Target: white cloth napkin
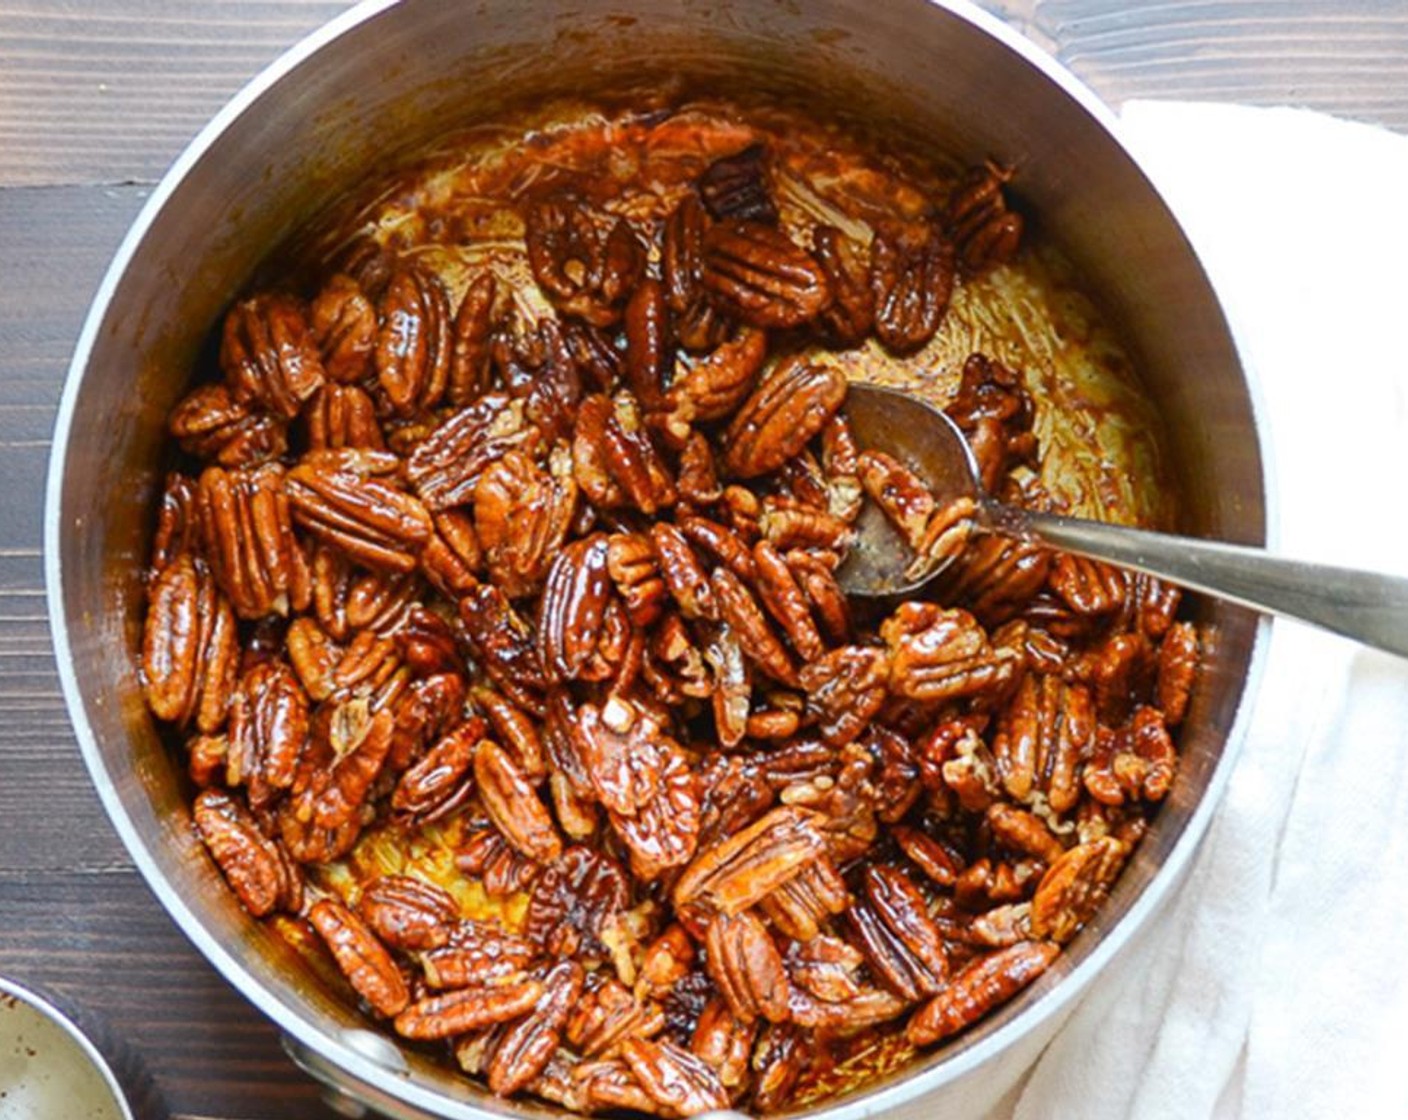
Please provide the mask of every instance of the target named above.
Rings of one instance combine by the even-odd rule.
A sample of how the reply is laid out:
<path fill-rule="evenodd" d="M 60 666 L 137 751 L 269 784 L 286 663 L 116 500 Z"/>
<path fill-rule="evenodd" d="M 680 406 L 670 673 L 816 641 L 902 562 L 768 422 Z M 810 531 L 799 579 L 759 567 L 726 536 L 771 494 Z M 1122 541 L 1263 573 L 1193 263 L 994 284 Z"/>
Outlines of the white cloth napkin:
<path fill-rule="evenodd" d="M 1408 722 L 1408 663 L 1292 623 L 1277 622 L 1249 736 L 1222 805 L 1188 878 L 1150 937 L 1100 979 L 999 1115 L 1015 1118 L 1300 1118 L 1408 1116 Z M 1246 359 L 1261 389 L 1280 506 L 1280 551 L 1303 558 L 1408 574 L 1408 455 L 1408 138 L 1301 110 L 1146 102 L 1124 106 L 1124 137 L 1183 223 L 1220 294 Z"/>

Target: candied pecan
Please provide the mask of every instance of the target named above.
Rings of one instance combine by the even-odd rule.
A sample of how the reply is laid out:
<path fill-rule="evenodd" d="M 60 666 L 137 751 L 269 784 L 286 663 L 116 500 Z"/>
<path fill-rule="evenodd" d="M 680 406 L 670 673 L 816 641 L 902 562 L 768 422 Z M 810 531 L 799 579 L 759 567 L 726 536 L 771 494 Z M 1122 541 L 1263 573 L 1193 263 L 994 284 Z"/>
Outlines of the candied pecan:
<path fill-rule="evenodd" d="M 620 1057 L 580 1062 L 572 1068 L 562 1103 L 574 1113 L 593 1114 L 600 1112 L 625 1110 L 648 1114 L 659 1112 L 659 1107 L 652 1096 L 642 1087 L 632 1071 Z"/>
<path fill-rule="evenodd" d="M 521 402 L 525 418 L 550 442 L 565 438 L 572 429 L 574 411 L 585 391 L 581 370 L 559 320 L 544 318 L 534 321 L 520 310 L 495 332 L 490 342 L 491 360 L 508 393 Z"/>
<path fill-rule="evenodd" d="M 830 566 L 813 554 L 804 550 L 790 550 L 785 555 L 785 559 L 807 600 L 814 618 L 827 638 L 834 642 L 845 642 L 849 636 L 851 628 L 849 603 Z"/>
<path fill-rule="evenodd" d="M 501 1096 L 508 1096 L 522 1089 L 542 1073 L 560 1043 L 567 1018 L 582 994 L 586 973 L 577 961 L 559 961 L 542 976 L 545 992 L 542 1000 L 532 1012 L 508 1028 L 494 1046 L 486 1071 L 486 1078 L 491 1090 Z"/>
<path fill-rule="evenodd" d="M 196 483 L 190 476 L 176 472 L 170 472 L 165 479 L 152 546 L 151 563 L 146 577 L 149 585 L 177 558 L 185 554 L 198 554 L 201 538 Z"/>
<path fill-rule="evenodd" d="M 618 219 L 606 229 L 607 217 L 590 212 L 583 200 L 567 193 L 534 201 L 528 208 L 525 216 L 527 255 L 537 283 L 562 312 L 597 326 L 606 326 L 618 321 L 624 303 L 640 277 L 646 258 L 636 235 L 624 219 Z"/>
<path fill-rule="evenodd" d="M 812 619 L 808 604 L 784 558 L 768 540 L 760 540 L 755 544 L 753 552 L 758 574 L 757 589 L 761 603 L 780 625 L 794 649 L 804 661 L 812 661 L 822 656 L 826 647 Z"/>
<path fill-rule="evenodd" d="M 797 875 L 777 888 L 760 902 L 761 907 L 781 933 L 798 941 L 807 941 L 818 936 L 823 925 L 829 918 L 841 914 L 850 904 L 851 898 L 844 881 L 829 858 L 824 854 L 802 869 Z"/>
<path fill-rule="evenodd" d="M 432 989 L 443 990 L 470 987 L 483 987 L 521 978 L 523 973 L 539 956 L 538 946 L 528 940 L 505 932 L 494 924 L 461 918 L 447 926 L 445 943 L 425 950 L 420 955 L 426 982 Z"/>
<path fill-rule="evenodd" d="M 1029 897 L 1035 889 L 1047 866 L 1041 861 L 1027 858 L 1013 862 L 1003 861 L 995 862 L 992 858 L 984 857 L 971 863 L 959 876 L 954 885 L 953 898 L 958 905 L 968 910 L 985 910 L 994 905 L 1019 901 Z"/>
<path fill-rule="evenodd" d="M 305 864 L 314 864 L 338 859 L 347 854 L 355 844 L 364 825 L 360 817 L 354 815 L 337 826 L 327 827 L 319 824 L 308 802 L 303 799 L 285 798 L 277 804 L 275 816 L 280 838 L 293 859 Z"/>
<path fill-rule="evenodd" d="M 988 161 L 984 165 L 971 168 L 956 186 L 948 202 L 946 216 L 958 244 L 963 265 L 972 272 L 1008 262 L 1015 254 L 1021 241 L 1023 222 L 1020 214 L 1007 208 L 1003 187 L 1013 176 L 1012 170 Z"/>
<path fill-rule="evenodd" d="M 1064 854 L 1065 848 L 1050 831 L 1040 817 L 1006 803 L 997 803 L 988 808 L 986 821 L 994 840 L 1009 849 L 1034 856 L 1050 865 Z"/>
<path fill-rule="evenodd" d="M 743 648 L 731 627 L 725 622 L 710 628 L 703 655 L 713 672 L 712 700 L 716 731 L 720 743 L 727 748 L 737 746 L 749 732 L 752 686 Z"/>
<path fill-rule="evenodd" d="M 718 755 L 707 760 L 701 768 L 701 783 L 703 795 L 700 842 L 701 848 L 710 847 L 756 821 L 775 801 L 774 793 L 759 768 L 737 757 Z"/>
<path fill-rule="evenodd" d="M 509 598 L 522 598 L 538 589 L 567 535 L 573 520 L 577 491 L 573 478 L 542 470 L 526 455 L 514 449 L 490 464 L 481 476 L 474 492 L 474 522 L 477 539 L 482 547 L 490 576 Z"/>
<path fill-rule="evenodd" d="M 327 945 L 340 969 L 357 992 L 380 1016 L 391 1017 L 405 1009 L 410 1000 L 410 990 L 405 978 L 385 947 L 362 919 L 340 902 L 332 898 L 322 898 L 309 909 L 308 919 Z"/>
<path fill-rule="evenodd" d="M 777 210 L 771 199 L 767 180 L 766 149 L 761 143 L 755 143 L 734 154 L 714 160 L 699 178 L 698 190 L 705 207 L 715 219 L 735 218 L 767 223 L 777 223 Z"/>
<path fill-rule="evenodd" d="M 887 696 L 890 673 L 889 658 L 883 648 L 854 646 L 840 647 L 805 665 L 799 675 L 799 683 L 807 694 L 809 707 L 819 718 L 818 729 L 826 742 L 833 746 L 841 746 L 857 738 L 883 706 Z"/>
<path fill-rule="evenodd" d="M 992 745 L 1005 788 L 1015 797 L 1025 801 L 1034 790 L 1041 790 L 1053 811 L 1063 814 L 1074 807 L 1079 795 L 1080 767 L 1093 739 L 1095 721 L 1089 690 L 1054 675 L 1027 676 L 1002 719 Z"/>
<path fill-rule="evenodd" d="M 812 234 L 812 252 L 824 275 L 833 298 L 830 304 L 818 315 L 817 322 L 828 344 L 839 349 L 848 349 L 859 345 L 868 337 L 875 322 L 876 296 L 870 281 L 868 265 L 860 256 L 862 250 L 836 227 L 824 224 L 816 226 Z"/>
<path fill-rule="evenodd" d="M 644 629 L 655 623 L 662 613 L 667 592 L 655 549 L 650 539 L 639 533 L 612 533 L 607 540 L 607 570 L 634 626 Z"/>
<path fill-rule="evenodd" d="M 941 990 L 948 971 L 948 963 L 941 936 L 930 917 L 922 894 L 901 870 L 881 865 L 871 865 L 865 869 L 862 879 L 866 901 L 853 906 L 848 913 L 855 934 L 871 968 L 886 986 L 903 999 L 912 1002 Z"/>
<path fill-rule="evenodd" d="M 822 820 L 818 814 L 793 806 L 778 806 L 748 827 L 699 852 L 676 882 L 672 894 L 677 909 L 736 914 L 754 905 L 793 878 L 823 853 L 825 843 L 820 827 Z"/>
<path fill-rule="evenodd" d="M 972 615 L 960 609 L 944 609 L 933 603 L 908 602 L 901 605 L 879 628 L 890 650 L 890 690 L 898 695 L 927 702 L 953 699 L 1003 688 L 1019 666 L 1017 652 L 1007 648 L 994 648 Z"/>
<path fill-rule="evenodd" d="M 911 548 L 917 548 L 936 506 L 934 494 L 916 473 L 888 453 L 867 449 L 860 453 L 857 463 L 857 475 L 866 493 L 894 525 Z"/>
<path fill-rule="evenodd" d="M 460 599 L 460 615 L 466 637 L 481 668 L 513 702 L 531 712 L 541 715 L 543 708 L 541 696 L 546 684 L 541 662 L 532 630 L 514 610 L 503 592 L 491 584 L 478 584 Z"/>
<path fill-rule="evenodd" d="M 516 1019 L 533 1010 L 543 998 L 546 991 L 543 981 L 530 977 L 493 986 L 464 988 L 426 996 L 407 1006 L 394 1019 L 395 1030 L 404 1037 L 416 1040 L 445 1039 L 496 1024 Z"/>
<path fill-rule="evenodd" d="M 657 560 L 659 576 L 684 617 L 689 619 L 718 617 L 718 609 L 708 574 L 680 529 L 668 522 L 657 522 L 651 527 L 650 534 Z"/>
<path fill-rule="evenodd" d="M 480 740 L 475 749 L 473 763 L 476 784 L 482 801 L 492 820 L 512 846 L 522 854 L 541 863 L 550 864 L 562 856 L 562 843 L 551 817 L 516 763 L 501 747 L 489 740 Z"/>
<path fill-rule="evenodd" d="M 912 1045 L 919 1047 L 928 1046 L 974 1023 L 989 1011 L 1006 1002 L 1044 972 L 1060 953 L 1059 947 L 1047 941 L 1024 941 L 979 957 L 966 965 L 937 996 L 912 1016 L 906 1027 L 906 1036 Z"/>
<path fill-rule="evenodd" d="M 729 1097 L 713 1068 L 693 1054 L 669 1042 L 660 1042 L 636 1038 L 627 1038 L 621 1042 L 620 1054 L 653 1103 L 652 1111 L 664 1117 L 686 1117 L 728 1107 Z"/>
<path fill-rule="evenodd" d="M 722 342 L 703 356 L 682 365 L 664 398 L 665 428 L 677 438 L 683 439 L 694 422 L 706 423 L 726 418 L 739 408 L 756 386 L 758 375 L 767 358 L 767 335 L 763 330 L 744 326 L 732 338 Z"/>
<path fill-rule="evenodd" d="M 797 549 L 826 550 L 842 556 L 849 547 L 855 535 L 849 523 L 825 510 L 780 497 L 770 496 L 764 499 L 760 522 L 762 534 L 778 549 L 787 552 Z"/>
<path fill-rule="evenodd" d="M 222 790 L 206 789 L 196 796 L 192 814 L 198 832 L 218 867 L 246 910 L 255 917 L 263 917 L 277 910 L 297 911 L 302 899 L 302 882 L 275 840 L 266 837 L 259 829 L 253 817 L 234 796 Z"/>
<path fill-rule="evenodd" d="M 716 522 L 694 515 L 683 515 L 676 520 L 680 530 L 694 545 L 699 546 L 743 580 L 751 584 L 756 578 L 756 566 L 751 550 L 735 532 Z"/>
<path fill-rule="evenodd" d="M 932 881 L 940 886 L 951 887 L 956 880 L 961 868 L 951 852 L 939 841 L 918 829 L 906 826 L 895 826 L 891 834 L 901 849 L 918 868 Z"/>
<path fill-rule="evenodd" d="M 1141 632 L 1113 634 L 1097 646 L 1088 650 L 1076 668 L 1079 676 L 1090 683 L 1094 696 L 1096 712 L 1101 722 L 1108 726 L 1116 726 L 1127 720 L 1142 698 L 1149 695 L 1156 682 L 1157 658 L 1151 643 Z"/>
<path fill-rule="evenodd" d="M 727 568 L 721 567 L 713 571 L 710 582 L 722 619 L 728 623 L 743 650 L 760 669 L 784 685 L 796 688 L 799 683 L 796 668 L 792 658 L 770 627 L 755 597 L 736 575 Z"/>
<path fill-rule="evenodd" d="M 665 290 L 660 281 L 647 277 L 636 288 L 626 305 L 623 322 L 626 345 L 624 368 L 625 379 L 628 387 L 645 408 L 652 409 L 662 403 L 667 383 L 674 365 L 674 356 L 669 329 L 668 308 Z"/>
<path fill-rule="evenodd" d="M 1149 706 L 1139 706 L 1127 724 L 1115 730 L 1099 726 L 1095 745 L 1083 775 L 1085 787 L 1096 800 L 1109 805 L 1120 805 L 1128 798 L 1141 798 L 1147 801 L 1159 801 L 1168 794 L 1177 765 L 1177 755 L 1162 712 Z"/>
<path fill-rule="evenodd" d="M 762 922 L 748 909 L 734 915 L 718 914 L 710 920 L 705 941 L 708 971 L 734 1014 L 746 1023 L 762 1017 L 772 1022 L 783 1022 L 789 1017 L 788 998 L 790 987 L 781 956 Z"/>
<path fill-rule="evenodd" d="M 812 1053 L 805 1034 L 792 1023 L 765 1025 L 755 1048 L 751 1063 L 755 1076 L 752 1091 L 752 1107 L 760 1113 L 779 1111 L 785 1106 L 801 1077 L 811 1065 Z M 798 988 L 793 988 L 793 1000 L 798 996 Z"/>
<path fill-rule="evenodd" d="M 624 985 L 602 973 L 596 973 L 588 982 L 586 991 L 570 1015 L 566 1027 L 566 1040 L 585 1057 L 593 1058 L 612 1051 L 627 1038 L 652 1037 L 664 1027 L 664 1017 L 658 1005 L 648 1001 L 638 1001 Z"/>
<path fill-rule="evenodd" d="M 757 1021 L 746 1022 L 733 1014 L 725 1000 L 715 997 L 709 1001 L 699 1015 L 690 1038 L 689 1050 L 714 1070 L 724 1088 L 732 1093 L 746 1085 L 749 1074 L 749 1061 L 758 1030 Z"/>
<path fill-rule="evenodd" d="M 919 767 L 916 752 L 907 738 L 892 728 L 876 725 L 868 730 L 862 744 L 878 763 L 870 779 L 870 784 L 873 790 L 872 802 L 877 817 L 883 822 L 891 825 L 903 818 L 914 805 L 922 792 Z"/>
<path fill-rule="evenodd" d="M 282 456 L 287 449 L 286 423 L 282 418 L 258 410 L 248 401 L 237 399 L 227 384 L 217 383 L 199 387 L 184 398 L 168 417 L 168 429 L 187 453 L 226 467 L 252 466 Z"/>
<path fill-rule="evenodd" d="M 1166 632 L 1159 646 L 1156 694 L 1158 706 L 1163 711 L 1166 724 L 1173 727 L 1181 723 L 1185 715 L 1200 662 L 1200 644 L 1196 628 L 1189 622 L 1177 622 Z"/>
<path fill-rule="evenodd" d="M 701 432 L 691 431 L 680 448 L 678 469 L 676 481 L 677 495 L 681 503 L 696 508 L 712 505 L 722 500 L 723 490 L 718 475 L 714 459 L 714 453 L 707 437 Z"/>
<path fill-rule="evenodd" d="M 1012 467 L 1021 464 L 1034 464 L 1038 444 L 1032 430 L 1033 404 L 1020 373 L 975 352 L 965 360 L 957 393 L 945 410 L 965 435 L 978 465 L 984 491 L 997 494 L 1003 478 Z"/>
<path fill-rule="evenodd" d="M 391 806 L 397 813 L 412 817 L 424 817 L 453 799 L 457 800 L 457 793 L 469 780 L 474 750 L 483 734 L 483 721 L 468 720 L 460 724 L 445 735 L 422 757 L 401 775 L 391 795 Z"/>
<path fill-rule="evenodd" d="M 1128 846 L 1111 835 L 1072 848 L 1053 861 L 1036 888 L 1031 907 L 1031 927 L 1035 935 L 1064 945 L 1088 921 L 1103 901 L 1129 854 Z"/>
<path fill-rule="evenodd" d="M 870 280 L 875 302 L 874 327 L 877 336 L 887 349 L 898 354 L 910 353 L 924 346 L 935 334 L 948 307 L 953 288 L 955 265 L 955 247 L 941 229 L 933 226 L 923 238 L 894 238 L 878 234 L 871 245 Z"/>
<path fill-rule="evenodd" d="M 532 456 L 541 440 L 539 430 L 526 420 L 523 403 L 500 393 L 488 393 L 450 415 L 417 444 L 407 460 L 405 471 L 417 494 L 430 510 L 440 512 L 471 500 L 481 475 L 487 466 L 512 449 Z"/>
<path fill-rule="evenodd" d="M 455 864 L 465 874 L 478 878 L 486 894 L 493 898 L 502 898 L 530 891 L 542 870 L 539 864 L 515 851 L 492 824 L 487 824 L 468 835 L 455 857 Z"/>
<path fill-rule="evenodd" d="M 467 286 L 456 314 L 453 326 L 446 394 L 447 402 L 457 408 L 468 405 L 489 388 L 491 351 L 490 342 L 494 327 L 497 286 L 493 273 L 485 272 L 474 278 Z"/>
<path fill-rule="evenodd" d="M 736 477 L 751 478 L 773 471 L 798 454 L 840 408 L 846 394 L 845 376 L 833 366 L 816 363 L 801 355 L 781 362 L 753 391 L 739 409 L 724 436 L 723 466 Z"/>
<path fill-rule="evenodd" d="M 315 712 L 309 741 L 300 758 L 291 789 L 293 815 L 322 829 L 336 830 L 357 818 L 389 752 L 394 728 L 394 714 L 387 708 L 371 714 L 366 700 L 358 698 L 335 704 L 328 700 Z"/>
<path fill-rule="evenodd" d="M 357 904 L 357 912 L 375 935 L 393 949 L 415 951 L 438 948 L 448 942 L 453 922 L 458 917 L 458 909 L 452 896 L 442 888 L 418 878 L 402 875 L 385 875 L 372 880 L 363 890 Z"/>
<path fill-rule="evenodd" d="M 569 846 L 560 859 L 547 867 L 534 884 L 524 921 L 524 934 L 553 954 L 603 958 L 606 953 L 602 938 L 608 926 L 629 903 L 629 882 L 625 872 L 614 859 L 583 846 Z"/>
<path fill-rule="evenodd" d="M 286 484 L 288 503 L 299 523 L 317 536 L 346 550 L 353 558 L 371 567 L 411 572 L 417 565 L 419 551 L 434 529 L 429 513 L 417 499 L 374 475 L 388 465 L 378 452 L 343 451 L 312 452 L 288 473 Z"/>
<path fill-rule="evenodd" d="M 1077 613 L 1083 615 L 1105 615 L 1120 609 L 1124 605 L 1126 593 L 1126 578 L 1123 570 L 1087 558 L 1059 552 L 1053 560 L 1048 579 L 1051 588 Z"/>
<path fill-rule="evenodd" d="M 865 956 L 852 945 L 838 938 L 827 935 L 818 935 L 804 941 L 794 941 L 788 950 L 787 960 L 790 976 L 795 983 L 819 1000 L 835 1003 L 847 1001 L 860 995 L 863 989 L 855 976 L 865 963 Z"/>
<path fill-rule="evenodd" d="M 292 598 L 301 598 L 299 572 L 303 559 L 293 538 L 284 471 L 279 465 L 271 463 L 252 469 L 227 471 L 217 466 L 208 467 L 200 476 L 197 497 L 206 556 L 213 574 L 240 618 L 253 619 L 270 614 L 288 614 Z"/>
<path fill-rule="evenodd" d="M 349 384 L 361 381 L 369 371 L 376 345 L 377 323 L 376 309 L 355 278 L 345 273 L 335 273 L 324 285 L 310 305 L 308 318 L 313 337 L 318 346 L 327 377 L 334 382 Z"/>
<path fill-rule="evenodd" d="M 260 809 L 293 784 L 296 768 L 309 735 L 309 698 L 291 669 L 281 661 L 270 660 L 254 663 L 243 675 L 233 697 L 229 711 L 227 785 L 245 785 L 252 808 Z"/>
<path fill-rule="evenodd" d="M 620 392 L 611 397 L 611 410 L 602 432 L 600 452 L 607 471 L 626 501 L 648 515 L 653 515 L 674 504 L 677 496 L 673 480 L 663 459 L 652 441 L 635 397 L 627 392 Z"/>
<path fill-rule="evenodd" d="M 786 328 L 798 326 L 813 318 L 830 303 L 831 293 L 824 270 L 811 255 L 775 226 L 743 219 L 728 219 L 711 226 L 703 236 L 703 262 L 700 279 L 703 288 L 746 322 L 765 328 Z"/>
<path fill-rule="evenodd" d="M 314 450 L 362 449 L 385 450 L 385 444 L 372 399 L 360 386 L 327 382 L 316 392 L 305 407 L 303 414 L 309 449 Z"/>
<path fill-rule="evenodd" d="M 639 972 L 636 993 L 639 999 L 645 994 L 663 995 L 672 989 L 691 972 L 695 963 L 695 952 L 692 939 L 682 926 L 673 923 L 645 948 Z"/>
<path fill-rule="evenodd" d="M 548 774 L 543 744 L 537 724 L 523 709 L 490 687 L 481 686 L 475 688 L 472 695 L 475 706 L 482 710 L 492 726 L 497 740 L 511 752 L 527 777 L 535 782 Z"/>
<path fill-rule="evenodd" d="M 608 542 L 605 534 L 598 533 L 573 542 L 558 553 L 550 568 L 539 604 L 538 625 L 538 645 L 543 666 L 550 682 L 556 683 L 581 677 L 589 659 L 601 640 L 605 609 L 613 589 L 607 567 Z"/>
<path fill-rule="evenodd" d="M 874 988 L 863 988 L 859 994 L 842 1001 L 834 1002 L 817 999 L 804 990 L 794 987 L 791 994 L 790 1007 L 793 1021 L 805 1028 L 827 1033 L 855 1033 L 894 1019 L 903 1014 L 910 1003 L 886 990 Z"/>
<path fill-rule="evenodd" d="M 696 852 L 700 825 L 700 794 L 698 777 L 690 767 L 681 749 L 666 740 L 655 795 L 632 815 L 608 811 L 611 824 L 628 849 L 632 872 L 642 881 L 653 881 L 668 871 L 688 863 Z"/>
<path fill-rule="evenodd" d="M 223 327 L 219 363 L 237 400 L 253 401 L 277 416 L 290 420 L 325 379 L 326 375 L 300 301 L 286 295 L 267 292 L 237 303 L 226 316 Z"/>
<path fill-rule="evenodd" d="M 727 526 L 740 542 L 752 544 L 761 536 L 760 520 L 762 509 L 761 502 L 753 492 L 742 485 L 730 484 L 722 490 L 720 515 L 725 519 Z"/>
<path fill-rule="evenodd" d="M 205 565 L 184 551 L 167 564 L 150 589 L 143 635 L 142 660 L 142 682 L 147 703 L 156 717 L 183 727 L 193 722 L 198 729 L 209 734 L 224 725 L 239 668 L 239 639 L 234 612 Z"/>
<path fill-rule="evenodd" d="M 945 573 L 940 582 L 943 600 L 962 605 L 989 627 L 1006 621 L 1022 610 L 1045 583 L 1052 558 L 1051 552 L 1036 545 L 995 534 L 980 534 L 972 539 L 965 551 Z"/>

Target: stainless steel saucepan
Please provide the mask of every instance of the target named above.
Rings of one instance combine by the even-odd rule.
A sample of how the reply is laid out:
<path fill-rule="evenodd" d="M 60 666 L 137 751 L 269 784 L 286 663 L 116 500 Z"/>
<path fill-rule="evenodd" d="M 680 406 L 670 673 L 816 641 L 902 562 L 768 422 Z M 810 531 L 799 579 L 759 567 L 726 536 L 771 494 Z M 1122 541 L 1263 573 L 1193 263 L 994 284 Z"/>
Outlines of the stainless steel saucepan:
<path fill-rule="evenodd" d="M 819 114 L 841 107 L 853 118 L 889 121 L 918 142 L 977 161 L 990 155 L 1021 168 L 1021 200 L 1059 240 L 1128 341 L 1144 381 L 1165 419 L 1186 494 L 1185 533 L 1265 545 L 1269 518 L 1255 402 L 1215 297 L 1179 226 L 1113 133 L 1109 114 L 1088 91 L 1034 47 L 963 0 L 806 0 L 521 0 L 467 4 L 435 0 L 374 1 L 353 9 L 288 52 L 237 96 L 180 156 L 133 226 L 100 288 L 78 343 L 59 413 L 49 480 L 46 537 L 49 603 L 62 681 L 83 754 L 109 815 L 158 900 L 217 969 L 281 1028 L 296 1059 L 344 1097 L 397 1117 L 548 1116 L 551 1107 L 502 1101 L 378 1033 L 295 960 L 291 949 L 246 916 L 192 832 L 183 777 L 144 707 L 137 671 L 143 602 L 141 582 L 159 490 L 164 424 L 213 325 L 265 258 L 342 190 L 358 185 L 449 128 L 487 119 L 526 98 L 589 92 L 656 76 L 812 97 Z M 1007 1090 L 1056 1031 L 1077 996 L 1151 923 L 1185 870 L 1221 794 L 1245 725 L 1265 641 L 1265 624 L 1244 610 L 1209 602 L 1200 605 L 1209 658 L 1183 731 L 1181 777 L 1106 907 L 1034 987 L 957 1040 L 858 1094 L 814 1110 L 817 1120 L 930 1116 L 949 1106 L 973 1114 Z"/>

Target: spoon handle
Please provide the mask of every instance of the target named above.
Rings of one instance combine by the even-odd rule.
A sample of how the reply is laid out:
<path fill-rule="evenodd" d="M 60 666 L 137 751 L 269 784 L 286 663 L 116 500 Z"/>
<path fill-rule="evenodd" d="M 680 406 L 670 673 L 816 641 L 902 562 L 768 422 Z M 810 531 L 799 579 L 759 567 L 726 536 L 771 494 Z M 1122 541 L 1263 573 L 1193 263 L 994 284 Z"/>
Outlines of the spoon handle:
<path fill-rule="evenodd" d="M 1098 560 L 1112 562 L 1261 611 L 1305 622 L 1401 656 L 1408 656 L 1408 579 L 1384 574 L 1311 563 L 1271 555 L 1261 549 L 1210 542 L 1003 506 L 991 512 L 991 524 L 998 530 Z"/>

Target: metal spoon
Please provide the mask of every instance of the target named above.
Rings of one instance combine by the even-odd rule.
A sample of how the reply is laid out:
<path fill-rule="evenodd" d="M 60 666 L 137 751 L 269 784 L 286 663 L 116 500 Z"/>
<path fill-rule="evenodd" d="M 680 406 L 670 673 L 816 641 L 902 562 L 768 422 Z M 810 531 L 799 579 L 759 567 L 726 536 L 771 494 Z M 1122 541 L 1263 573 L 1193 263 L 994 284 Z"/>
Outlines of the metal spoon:
<path fill-rule="evenodd" d="M 923 479 L 941 502 L 967 495 L 977 502 L 977 531 L 995 532 L 1140 571 L 1250 608 L 1305 622 L 1402 656 L 1408 656 L 1408 579 L 1378 573 L 1314 564 L 1275 556 L 1260 549 L 1200 540 L 1032 511 L 1001 503 L 982 493 L 977 465 L 962 432 L 944 412 L 905 392 L 852 383 L 844 408 L 858 445 L 893 455 Z M 858 539 L 838 574 L 843 590 L 861 597 L 893 597 L 915 593 L 944 569 L 942 565 L 915 581 L 904 574 L 915 553 L 874 502 L 866 501 L 856 524 Z"/>

